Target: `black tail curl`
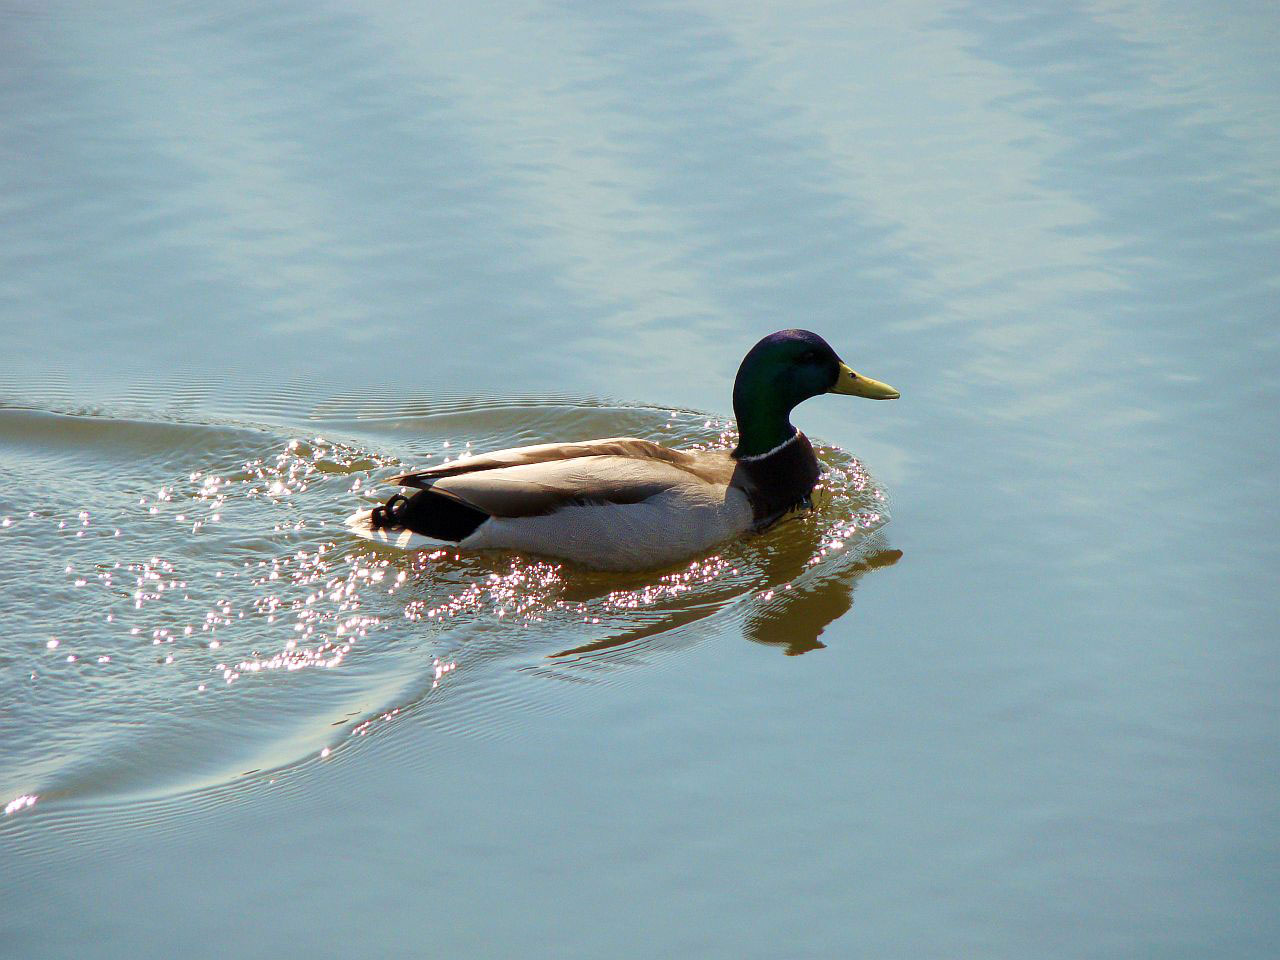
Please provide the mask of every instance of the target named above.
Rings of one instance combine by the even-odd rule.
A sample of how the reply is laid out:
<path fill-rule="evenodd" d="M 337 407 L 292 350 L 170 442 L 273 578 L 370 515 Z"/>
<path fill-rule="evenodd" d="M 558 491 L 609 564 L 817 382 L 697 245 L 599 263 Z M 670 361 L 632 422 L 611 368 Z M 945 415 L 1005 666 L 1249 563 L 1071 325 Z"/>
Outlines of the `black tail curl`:
<path fill-rule="evenodd" d="M 370 517 L 370 527 L 375 530 L 390 527 L 398 527 L 403 526 L 403 512 L 409 501 L 407 497 L 401 494 L 394 494 L 382 505 L 373 508 Z"/>
<path fill-rule="evenodd" d="M 395 528 L 408 530 L 437 540 L 459 542 L 472 534 L 482 524 L 491 518 L 489 513 L 431 489 L 422 489 L 410 495 L 394 494 L 382 505 L 372 508 L 369 521 L 371 529 Z"/>

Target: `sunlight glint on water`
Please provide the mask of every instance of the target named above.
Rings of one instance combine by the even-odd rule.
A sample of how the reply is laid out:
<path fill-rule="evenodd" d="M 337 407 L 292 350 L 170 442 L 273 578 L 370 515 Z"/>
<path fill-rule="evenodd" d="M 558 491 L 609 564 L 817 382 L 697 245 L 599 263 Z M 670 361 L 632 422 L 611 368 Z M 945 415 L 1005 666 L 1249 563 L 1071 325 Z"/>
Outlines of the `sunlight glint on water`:
<path fill-rule="evenodd" d="M 0 61 L 0 953 L 46 958 L 430 955 L 570 958 L 1213 957 L 1271 960 L 1280 941 L 1276 603 L 1275 447 L 1280 428 L 1275 264 L 1280 263 L 1280 22 L 1274 3 L 1191 4 L 1160 0 L 589 4 L 229 3 L 7 5 Z M 903 390 L 893 405 L 806 402 L 794 422 L 827 442 L 836 491 L 814 520 L 645 577 L 605 576 L 533 558 L 384 555 L 348 537 L 340 522 L 397 468 L 518 443 L 633 434 L 678 443 L 717 441 L 740 357 L 761 335 L 788 325 L 819 331 L 852 366 Z"/>
<path fill-rule="evenodd" d="M 491 690 L 502 687 L 504 670 L 533 668 L 553 656 L 556 672 L 596 673 L 608 650 L 658 640 L 674 628 L 737 609 L 742 618 L 798 585 L 856 575 L 886 517 L 884 497 L 854 460 L 832 447 L 819 450 L 827 466 L 816 513 L 669 571 L 620 577 L 510 554 L 465 555 L 444 549 L 407 554 L 371 546 L 348 535 L 342 521 L 360 502 L 384 494 L 376 481 L 405 467 L 401 460 L 331 436 L 292 438 L 229 427 L 87 418 L 12 409 L 0 411 L 0 442 L 16 446 L 36 430 L 51 451 L 46 473 L 57 475 L 57 460 L 129 464 L 112 489 L 96 491 L 90 508 L 75 501 L 76 486 L 46 488 L 44 504 L 6 519 L 0 536 L 22 549 L 26 581 L 60 596 L 64 612 L 56 631 L 6 670 L 8 683 L 34 692 L 17 710 L 18 746 L 4 786 L 10 815 L 60 800 L 90 811 L 95 801 L 152 800 L 278 776 L 308 756 L 327 758 L 338 746 L 414 709 L 459 671 L 484 675 Z M 511 433 L 488 437 L 497 447 L 522 442 L 528 419 L 480 406 L 458 416 L 415 418 L 416 439 L 449 460 L 468 428 L 508 417 Z M 733 443 L 725 424 L 697 414 L 631 408 L 626 415 L 648 423 L 639 434 L 678 446 Z M 202 466 L 174 477 L 172 461 L 147 462 L 155 430 L 190 438 L 192 448 L 214 449 Z M 548 407 L 547 437 L 569 434 L 605 408 Z M 11 610 L 10 625 L 37 638 L 44 619 L 35 603 Z M 146 543 L 146 556 L 134 556 L 133 544 Z"/>

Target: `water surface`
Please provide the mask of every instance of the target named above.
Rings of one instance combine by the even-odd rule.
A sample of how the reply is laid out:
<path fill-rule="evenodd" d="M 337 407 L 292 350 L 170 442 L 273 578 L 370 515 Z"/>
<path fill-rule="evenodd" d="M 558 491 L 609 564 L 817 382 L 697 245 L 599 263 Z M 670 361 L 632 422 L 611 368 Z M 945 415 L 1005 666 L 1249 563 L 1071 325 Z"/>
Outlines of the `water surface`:
<path fill-rule="evenodd" d="M 1270 956 L 1277 936 L 1276 593 L 1277 278 L 1280 255 L 1280 18 L 1267 3 L 1199 11 L 1171 3 L 796 5 L 768 9 L 709 2 L 628 6 L 539 3 L 450 12 L 405 5 L 7 7 L 0 71 L 0 277 L 0 623 L 0 943 L 16 956 L 359 955 L 622 957 Z M 820 331 L 853 366 L 902 390 L 893 405 L 824 397 L 798 408 L 795 421 L 822 445 L 827 491 L 814 515 L 667 570 L 620 578 L 532 557 L 392 554 L 346 536 L 340 522 L 397 469 L 517 443 L 630 433 L 677 445 L 729 443 L 732 374 L 760 335 L 793 324 Z"/>

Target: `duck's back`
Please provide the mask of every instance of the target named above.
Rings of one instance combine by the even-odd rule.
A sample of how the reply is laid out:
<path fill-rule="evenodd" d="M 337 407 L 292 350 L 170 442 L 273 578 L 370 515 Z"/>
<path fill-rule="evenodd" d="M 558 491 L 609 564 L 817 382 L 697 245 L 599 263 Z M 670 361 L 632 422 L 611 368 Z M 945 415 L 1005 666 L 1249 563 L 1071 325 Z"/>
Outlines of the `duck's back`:
<path fill-rule="evenodd" d="M 725 451 L 688 451 L 669 448 L 648 440 L 626 437 L 613 437 L 579 442 L 539 444 L 506 449 L 473 456 L 468 456 L 424 470 L 412 472 L 388 478 L 387 483 L 403 486 L 423 488 L 434 485 L 439 478 L 519 466 L 560 463 L 588 457 L 604 456 L 619 457 L 638 462 L 668 463 L 708 479 L 727 482 L 735 464 Z"/>

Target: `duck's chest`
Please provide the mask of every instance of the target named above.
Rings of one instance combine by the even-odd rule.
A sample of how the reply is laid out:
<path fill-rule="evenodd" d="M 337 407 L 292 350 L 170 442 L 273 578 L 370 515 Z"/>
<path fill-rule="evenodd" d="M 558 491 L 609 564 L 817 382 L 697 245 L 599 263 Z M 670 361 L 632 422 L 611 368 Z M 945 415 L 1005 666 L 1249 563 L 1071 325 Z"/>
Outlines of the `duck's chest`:
<path fill-rule="evenodd" d="M 803 433 L 798 431 L 792 439 L 769 453 L 753 458 L 740 458 L 731 484 L 744 492 L 752 508 L 752 526 L 757 531 L 765 529 L 789 512 L 807 504 L 821 472 L 821 467 L 810 443 Z"/>

